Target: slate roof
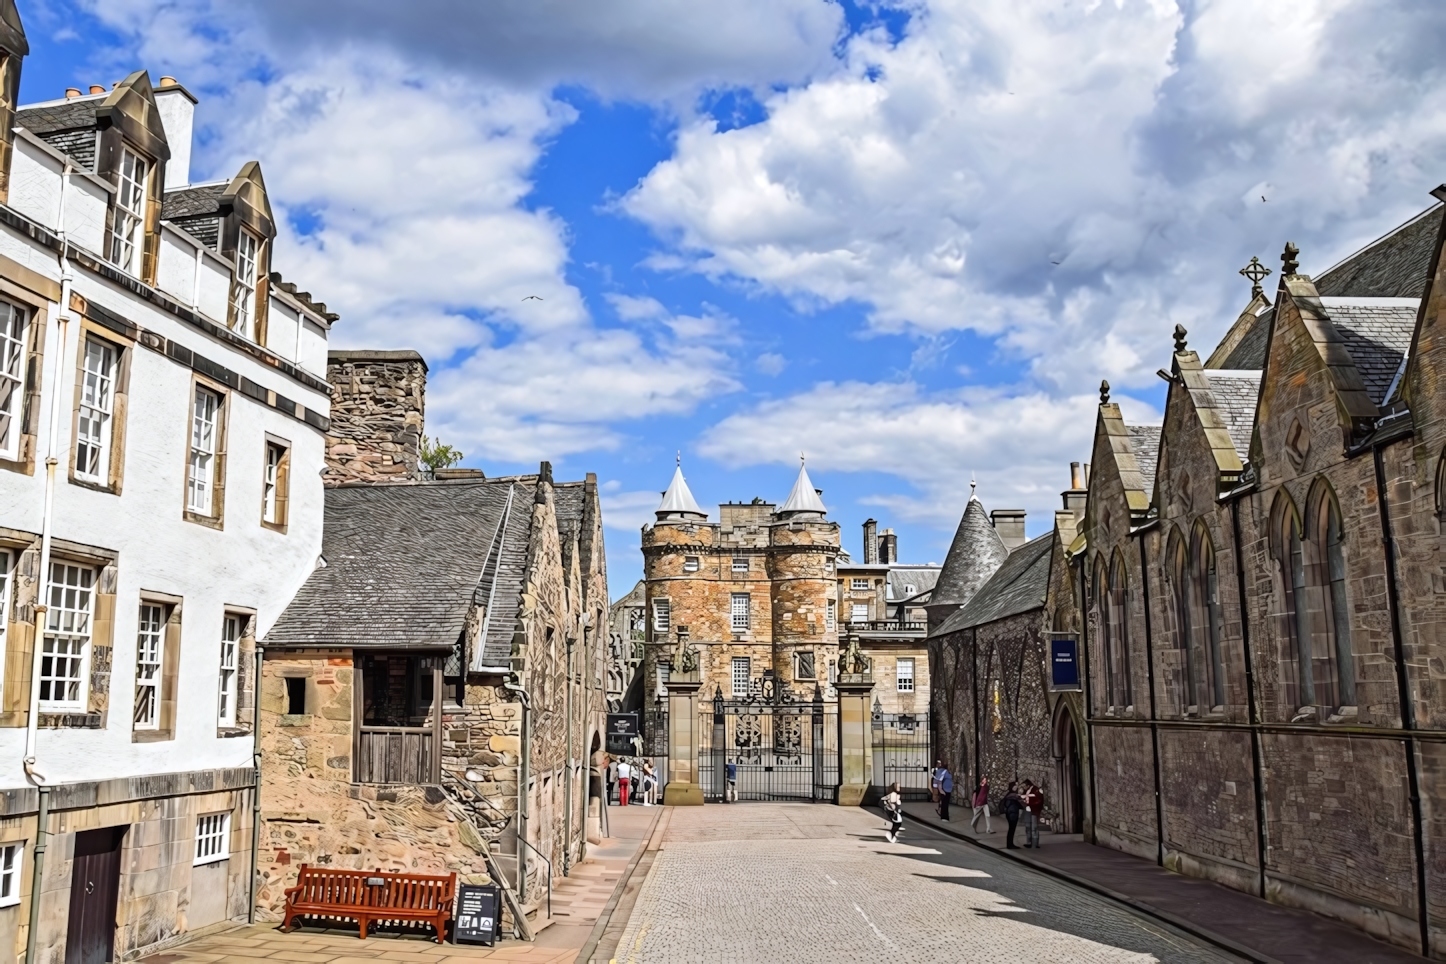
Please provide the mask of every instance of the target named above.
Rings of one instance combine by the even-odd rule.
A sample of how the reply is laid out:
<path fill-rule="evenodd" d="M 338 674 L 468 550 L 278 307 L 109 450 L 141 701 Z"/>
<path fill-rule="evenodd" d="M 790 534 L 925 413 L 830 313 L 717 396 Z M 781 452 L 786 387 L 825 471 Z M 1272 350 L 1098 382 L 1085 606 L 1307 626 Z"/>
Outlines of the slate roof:
<path fill-rule="evenodd" d="M 323 566 L 314 571 L 264 638 L 266 646 L 395 649 L 455 646 L 471 604 L 493 602 L 486 635 L 477 665 L 507 665 L 519 610 L 534 490 L 532 482 L 486 481 L 337 487 L 325 491 Z M 491 552 L 504 513 L 508 517 L 500 553 Z M 511 513 L 505 512 L 512 494 Z"/>
<path fill-rule="evenodd" d="M 1153 497 L 1160 442 L 1161 426 L 1127 425 L 1133 451 L 1144 481 L 1144 490 L 1147 496 Z"/>
<path fill-rule="evenodd" d="M 967 505 L 935 585 L 931 599 L 931 605 L 961 605 L 966 604 L 1006 559 L 1008 551 L 989 519 L 981 502 L 972 496 Z"/>
<path fill-rule="evenodd" d="M 1356 365 L 1370 397 L 1378 406 L 1383 404 L 1412 340 L 1419 304 L 1418 299 L 1400 298 L 1337 298 L 1323 297 L 1321 301 Z"/>
<path fill-rule="evenodd" d="M 220 199 L 228 186 L 224 183 L 188 187 L 166 192 L 163 199 L 162 218 L 168 220 L 177 220 L 196 217 L 218 216 L 220 211 Z"/>
<path fill-rule="evenodd" d="M 779 516 L 794 513 L 826 513 L 826 508 L 806 471 L 806 467 L 802 463 L 795 483 L 783 505 L 776 510 Z"/>
<path fill-rule="evenodd" d="M 18 108 L 15 117 L 15 123 L 37 135 L 42 135 L 71 130 L 95 127 L 97 110 L 106 99 L 106 95 L 95 95 L 39 106 Z"/>
<path fill-rule="evenodd" d="M 1051 554 L 1054 533 L 1049 532 L 1017 548 L 963 608 L 949 616 L 931 635 L 936 637 L 961 630 L 980 626 L 1043 607 L 1048 585 Z"/>
<path fill-rule="evenodd" d="M 1435 243 L 1446 207 L 1438 203 L 1321 273 L 1313 280 L 1321 297 L 1421 298 L 1430 272 Z"/>
<path fill-rule="evenodd" d="M 932 589 L 938 580 L 941 569 L 936 566 L 911 567 L 907 566 L 891 566 L 887 574 L 887 578 L 890 590 L 888 597 L 890 601 L 898 602 L 913 598 Z M 904 591 L 906 586 L 914 586 L 912 593 Z"/>
<path fill-rule="evenodd" d="M 1222 364 L 1222 369 L 1241 370 L 1262 370 L 1264 366 L 1269 335 L 1274 319 L 1274 307 L 1262 311 L 1245 335 Z"/>
<path fill-rule="evenodd" d="M 1207 379 L 1218 410 L 1224 420 L 1232 442 L 1242 460 L 1247 458 L 1252 435 L 1261 376 L 1261 371 L 1241 371 L 1214 369 L 1205 369 L 1204 373 Z"/>

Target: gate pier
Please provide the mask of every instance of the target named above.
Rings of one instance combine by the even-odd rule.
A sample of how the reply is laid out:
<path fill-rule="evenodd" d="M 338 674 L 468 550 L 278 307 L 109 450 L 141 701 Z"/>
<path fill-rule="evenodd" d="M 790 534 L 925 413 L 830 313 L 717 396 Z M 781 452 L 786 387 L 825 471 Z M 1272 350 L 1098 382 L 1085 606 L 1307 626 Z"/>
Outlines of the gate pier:
<path fill-rule="evenodd" d="M 837 683 L 839 732 L 838 744 L 839 760 L 839 784 L 835 801 L 839 806 L 856 807 L 862 805 L 871 783 L 872 748 L 871 743 L 873 725 L 870 700 L 874 683 L 870 667 L 867 671 L 858 673 L 840 673 Z"/>
<path fill-rule="evenodd" d="M 697 698 L 701 683 L 699 671 L 696 665 L 689 673 L 673 673 L 667 682 L 668 696 L 668 783 L 664 789 L 663 805 L 678 806 L 702 805 L 704 801 L 699 779 L 700 722 L 698 717 Z"/>

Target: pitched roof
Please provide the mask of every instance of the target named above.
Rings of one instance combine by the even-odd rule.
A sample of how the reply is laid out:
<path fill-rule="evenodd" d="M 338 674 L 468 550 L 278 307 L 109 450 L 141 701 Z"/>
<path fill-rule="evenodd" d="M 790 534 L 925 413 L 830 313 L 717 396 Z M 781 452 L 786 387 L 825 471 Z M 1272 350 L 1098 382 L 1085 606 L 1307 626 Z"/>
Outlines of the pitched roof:
<path fill-rule="evenodd" d="M 931 605 L 965 605 L 1007 558 L 1008 550 L 988 518 L 981 501 L 971 495 L 931 595 Z"/>
<path fill-rule="evenodd" d="M 662 520 L 670 516 L 685 518 L 693 514 L 705 520 L 706 515 L 694 498 L 685 480 L 679 463 L 668 488 L 663 495 L 661 503 L 656 511 L 657 518 Z"/>
<path fill-rule="evenodd" d="M 163 200 L 162 219 L 173 220 L 206 216 L 218 216 L 220 212 L 220 200 L 227 188 L 227 183 L 220 183 L 197 186 L 190 186 L 166 192 Z"/>
<path fill-rule="evenodd" d="M 1378 406 L 1383 404 L 1412 340 L 1419 303 L 1416 298 L 1343 298 L 1323 297 L 1321 301 L 1357 367 L 1370 397 Z"/>
<path fill-rule="evenodd" d="M 798 512 L 804 512 L 824 514 L 827 510 L 809 478 L 805 467 L 802 463 L 794 485 L 783 505 L 776 510 L 776 514 L 781 515 Z"/>
<path fill-rule="evenodd" d="M 1207 378 L 1218 411 L 1224 420 L 1232 443 L 1243 461 L 1247 458 L 1253 429 L 1261 376 L 1261 371 L 1244 371 L 1213 369 L 1205 369 L 1203 373 Z"/>
<path fill-rule="evenodd" d="M 1446 206 L 1437 203 L 1315 277 L 1316 288 L 1322 297 L 1346 297 L 1419 298 L 1423 296 L 1434 255 L 1434 246 Z"/>
<path fill-rule="evenodd" d="M 97 111 L 106 99 L 107 94 L 100 94 L 18 108 L 14 119 L 18 125 L 38 135 L 95 127 Z"/>
<path fill-rule="evenodd" d="M 1017 548 L 963 608 L 949 616 L 931 635 L 938 636 L 985 624 L 1043 607 L 1048 587 L 1051 552 L 1054 534 L 1050 531 Z"/>
<path fill-rule="evenodd" d="M 893 601 L 900 601 L 913 598 L 932 589 L 937 583 L 941 570 L 939 566 L 890 566 L 886 576 L 889 586 L 889 598 Z M 906 591 L 909 586 L 913 587 L 912 592 Z"/>
<path fill-rule="evenodd" d="M 1154 485 L 1160 444 L 1161 426 L 1127 425 L 1132 447 L 1144 484 L 1144 490 L 1147 497 L 1153 497 Z"/>
<path fill-rule="evenodd" d="M 535 482 L 481 481 L 338 487 L 325 491 L 323 564 L 314 571 L 264 638 L 266 646 L 389 649 L 454 646 L 461 638 L 467 613 L 473 604 L 491 605 L 485 637 L 473 665 L 507 665 L 520 605 Z"/>

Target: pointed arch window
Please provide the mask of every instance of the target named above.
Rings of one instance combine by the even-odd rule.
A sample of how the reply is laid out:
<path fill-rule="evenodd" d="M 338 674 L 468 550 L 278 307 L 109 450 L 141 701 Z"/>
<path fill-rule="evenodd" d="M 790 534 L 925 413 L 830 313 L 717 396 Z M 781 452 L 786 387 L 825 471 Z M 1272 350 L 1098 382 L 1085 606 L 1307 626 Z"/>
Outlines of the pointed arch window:
<path fill-rule="evenodd" d="M 1122 558 L 1117 551 L 1110 567 L 1109 575 L 1106 622 L 1107 662 L 1110 677 L 1109 688 L 1111 705 L 1122 707 L 1133 705 L 1127 626 L 1128 620 L 1127 572 Z"/>
<path fill-rule="evenodd" d="M 1296 709 L 1320 708 L 1329 713 L 1341 706 L 1355 706 L 1355 670 L 1351 647 L 1343 540 L 1339 510 L 1333 497 L 1323 484 L 1311 495 L 1308 529 L 1284 494 L 1277 499 L 1274 515 L 1274 533 L 1284 599 L 1282 626 L 1285 645 L 1281 660 L 1286 702 Z"/>
<path fill-rule="evenodd" d="M 1100 649 L 1103 680 L 1103 703 L 1106 707 L 1113 704 L 1114 684 L 1114 669 L 1111 657 L 1113 646 L 1111 639 L 1111 621 L 1109 616 L 1110 600 L 1109 582 L 1106 564 L 1102 556 L 1097 556 L 1091 586 L 1091 603 L 1098 616 L 1098 624 L 1101 643 Z"/>
<path fill-rule="evenodd" d="M 1196 525 L 1191 542 L 1190 614 L 1191 618 L 1190 649 L 1194 655 L 1199 674 L 1199 682 L 1195 687 L 1197 699 L 1209 699 L 1211 707 L 1225 704 L 1225 689 L 1220 637 L 1221 614 L 1219 605 L 1216 555 L 1208 532 L 1202 524 Z"/>
<path fill-rule="evenodd" d="M 1181 672 L 1184 694 L 1184 706 L 1197 706 L 1200 701 L 1198 692 L 1195 653 L 1192 643 L 1192 627 L 1190 597 L 1191 569 L 1187 544 L 1178 532 L 1173 532 L 1169 554 L 1172 596 L 1176 619 L 1176 643 L 1182 663 Z"/>

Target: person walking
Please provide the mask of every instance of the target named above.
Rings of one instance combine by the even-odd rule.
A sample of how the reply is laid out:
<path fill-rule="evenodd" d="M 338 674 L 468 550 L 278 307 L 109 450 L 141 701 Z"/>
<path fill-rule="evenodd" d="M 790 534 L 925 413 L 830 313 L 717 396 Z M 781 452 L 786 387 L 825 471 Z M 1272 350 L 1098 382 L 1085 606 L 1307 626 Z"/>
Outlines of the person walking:
<path fill-rule="evenodd" d="M 978 835 L 978 825 L 981 815 L 984 819 L 985 831 L 991 835 L 993 832 L 990 820 L 989 795 L 989 785 L 988 776 L 983 776 L 972 797 L 971 802 L 973 809 L 973 818 L 971 822 L 971 829 Z"/>
<path fill-rule="evenodd" d="M 622 758 L 619 762 L 617 768 L 617 774 L 619 785 L 619 804 L 626 807 L 629 803 L 629 795 L 631 771 L 631 767 L 626 758 Z"/>
<path fill-rule="evenodd" d="M 630 798 L 630 804 L 635 805 L 642 803 L 642 796 L 640 792 L 642 777 L 642 767 L 635 761 L 630 772 L 631 787 Z"/>
<path fill-rule="evenodd" d="M 883 798 L 882 805 L 890 824 L 886 831 L 886 839 L 891 843 L 895 843 L 902 829 L 902 801 L 899 790 L 899 785 L 895 783 L 890 786 L 889 793 Z"/>
<path fill-rule="evenodd" d="M 936 813 L 945 822 L 949 822 L 949 810 L 953 785 L 953 778 L 944 761 L 940 759 L 935 770 L 935 778 L 933 782 L 937 800 Z"/>
<path fill-rule="evenodd" d="M 1024 792 L 1022 796 L 1024 807 L 1023 815 L 1025 830 L 1025 847 L 1038 849 L 1039 845 L 1039 825 L 1042 814 L 1043 800 L 1042 790 L 1031 780 L 1024 780 Z"/>
<path fill-rule="evenodd" d="M 733 761 L 726 762 L 726 781 L 725 802 L 737 802 L 737 764 Z"/>
<path fill-rule="evenodd" d="M 1006 844 L 1006 849 L 1019 849 L 1014 842 L 1014 838 L 1023 806 L 1023 799 L 1017 791 L 1017 785 L 1016 781 L 1011 781 L 1008 786 L 1006 794 L 1001 803 L 1001 810 L 1006 818 L 1008 825 Z"/>
<path fill-rule="evenodd" d="M 643 765 L 642 793 L 643 803 L 644 806 L 654 806 L 655 783 L 656 783 L 654 772 L 650 762 L 645 761 Z"/>
<path fill-rule="evenodd" d="M 617 765 L 610 755 L 604 755 L 605 764 L 604 769 L 606 789 L 605 801 L 608 805 L 612 805 L 614 788 L 617 781 Z"/>

